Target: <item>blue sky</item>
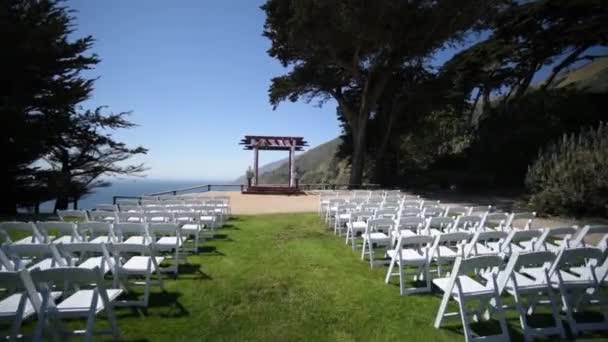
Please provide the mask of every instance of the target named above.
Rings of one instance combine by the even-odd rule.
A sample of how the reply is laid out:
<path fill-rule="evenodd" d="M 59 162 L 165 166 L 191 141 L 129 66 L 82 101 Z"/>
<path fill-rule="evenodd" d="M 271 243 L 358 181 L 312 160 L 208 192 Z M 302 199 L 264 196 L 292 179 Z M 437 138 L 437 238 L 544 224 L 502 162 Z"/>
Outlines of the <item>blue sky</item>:
<path fill-rule="evenodd" d="M 241 175 L 252 162 L 252 152 L 241 150 L 238 142 L 244 134 L 304 136 L 314 146 L 336 137 L 340 132 L 335 113 L 335 103 L 328 103 L 321 108 L 307 103 L 283 103 L 274 112 L 269 104 L 267 92 L 271 77 L 284 73 L 282 66 L 266 54 L 270 42 L 261 35 L 265 17 L 259 7 L 264 1 L 142 1 L 107 0 L 103 1 L 72 0 L 67 2 L 68 6 L 76 11 L 76 35 L 92 34 L 96 41 L 93 51 L 99 55 L 102 61 L 88 76 L 98 77 L 92 98 L 83 105 L 89 107 L 107 105 L 112 111 L 134 111 L 131 120 L 140 126 L 128 131 L 118 132 L 114 136 L 132 145 L 141 145 L 150 149 L 148 156 L 139 159 L 151 169 L 146 173 L 150 179 L 231 180 Z M 286 157 L 283 152 L 261 153 L 261 164 Z"/>

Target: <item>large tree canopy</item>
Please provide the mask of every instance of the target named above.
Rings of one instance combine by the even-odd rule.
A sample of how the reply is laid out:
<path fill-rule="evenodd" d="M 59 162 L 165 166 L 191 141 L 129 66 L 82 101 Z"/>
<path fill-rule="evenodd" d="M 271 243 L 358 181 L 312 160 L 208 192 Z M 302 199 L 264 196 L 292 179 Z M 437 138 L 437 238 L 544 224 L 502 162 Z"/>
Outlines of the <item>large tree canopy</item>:
<path fill-rule="evenodd" d="M 93 67 L 98 61 L 97 55 L 86 53 L 94 40 L 89 36 L 73 40 L 67 38 L 72 31 L 71 20 L 68 10 L 59 5 L 59 1 L 45 0 L 6 0 L 0 2 L 0 88 L 0 148 L 3 152 L 3 166 L 0 170 L 0 187 L 3 193 L 0 200 L 0 212 L 15 212 L 17 202 L 24 203 L 39 201 L 40 192 L 31 180 L 35 171 L 31 164 L 48 151 L 48 147 L 55 137 L 58 129 L 66 129 L 58 123 L 65 122 L 61 117 L 73 110 L 76 104 L 88 98 L 93 86 L 93 80 L 82 77 L 80 71 Z"/>
<path fill-rule="evenodd" d="M 272 43 L 268 53 L 290 69 L 287 74 L 274 78 L 270 88 L 270 101 L 275 107 L 283 100 L 296 101 L 301 98 L 309 101 L 316 98 L 322 102 L 330 98 L 335 99 L 351 133 L 353 144 L 351 160 L 351 184 L 361 184 L 368 122 L 375 109 L 379 99 L 392 76 L 404 68 L 430 56 L 439 49 L 459 41 L 473 28 L 482 23 L 482 19 L 492 13 L 499 1 L 405 1 L 395 0 L 362 2 L 351 0 L 325 1 L 307 0 L 269 0 L 262 8 L 267 13 L 264 34 Z"/>

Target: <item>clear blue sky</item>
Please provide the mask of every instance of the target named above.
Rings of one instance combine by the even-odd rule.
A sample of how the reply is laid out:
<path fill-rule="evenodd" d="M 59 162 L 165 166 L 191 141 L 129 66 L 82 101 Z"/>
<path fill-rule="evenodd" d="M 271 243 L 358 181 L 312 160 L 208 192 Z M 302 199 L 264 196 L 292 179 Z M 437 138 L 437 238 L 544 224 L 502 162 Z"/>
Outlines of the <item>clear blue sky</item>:
<path fill-rule="evenodd" d="M 272 77 L 284 73 L 282 66 L 266 54 L 270 42 L 261 35 L 265 16 L 259 8 L 263 1 L 242 0 L 238 1 L 129 1 L 119 0 L 103 1 L 71 0 L 65 4 L 76 11 L 76 35 L 92 34 L 96 40 L 93 50 L 103 61 L 89 74 L 98 78 L 92 98 L 84 107 L 106 105 L 113 111 L 134 111 L 131 120 L 141 126 L 114 135 L 130 144 L 149 148 L 149 154 L 141 159 L 151 169 L 146 173 L 150 179 L 231 180 L 241 175 L 252 162 L 252 152 L 240 150 L 239 139 L 246 134 L 303 136 L 314 146 L 336 137 L 340 132 L 335 112 L 335 103 L 328 103 L 320 109 L 312 103 L 284 103 L 274 112 L 269 104 L 267 92 Z M 261 164 L 286 157 L 286 153 L 269 152 L 261 154 Z"/>

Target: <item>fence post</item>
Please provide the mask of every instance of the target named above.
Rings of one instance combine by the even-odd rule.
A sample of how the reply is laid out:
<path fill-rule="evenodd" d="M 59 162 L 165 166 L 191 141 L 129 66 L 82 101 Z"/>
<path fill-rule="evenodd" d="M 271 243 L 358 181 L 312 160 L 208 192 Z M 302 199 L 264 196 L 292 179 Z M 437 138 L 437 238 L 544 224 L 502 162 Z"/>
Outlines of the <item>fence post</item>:
<path fill-rule="evenodd" d="M 207 190 L 208 192 L 211 191 L 211 185 L 209 184 L 207 185 L 208 189 Z"/>

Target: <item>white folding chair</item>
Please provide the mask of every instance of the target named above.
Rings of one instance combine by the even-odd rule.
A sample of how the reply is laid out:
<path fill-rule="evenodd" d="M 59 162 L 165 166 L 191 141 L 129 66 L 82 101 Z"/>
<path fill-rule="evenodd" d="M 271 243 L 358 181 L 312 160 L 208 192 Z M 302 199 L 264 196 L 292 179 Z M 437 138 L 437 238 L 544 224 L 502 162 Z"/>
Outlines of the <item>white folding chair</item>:
<path fill-rule="evenodd" d="M 144 223 L 145 221 L 145 216 L 143 211 L 141 212 L 137 212 L 131 211 L 129 212 L 117 212 L 118 221 L 116 222 L 123 223 Z"/>
<path fill-rule="evenodd" d="M 586 239 L 594 237 L 594 236 L 598 238 L 599 242 L 597 246 L 605 251 L 606 249 L 606 240 L 608 237 L 608 225 L 587 225 L 583 227 L 572 241 L 570 245 L 572 247 L 577 247 L 592 246 Z"/>
<path fill-rule="evenodd" d="M 489 206 L 470 206 L 466 207 L 467 211 L 466 215 L 471 215 L 482 216 L 492 211 L 493 209 L 492 205 L 487 205 Z"/>
<path fill-rule="evenodd" d="M 502 246 L 500 250 L 508 256 L 515 252 L 527 252 L 534 251 L 534 245 L 540 238 L 543 233 L 543 231 L 539 229 L 523 230 L 514 229 L 509 232 L 507 236 L 501 244 Z M 492 242 L 488 243 L 493 249 L 498 249 L 498 242 Z"/>
<path fill-rule="evenodd" d="M 124 291 L 118 288 L 105 289 L 103 275 L 99 269 L 92 269 L 66 267 L 31 271 L 31 279 L 39 287 L 49 292 L 51 288 L 62 289 L 64 293 L 64 299 L 57 303 L 53 298 L 40 306 L 41 313 L 44 317 L 42 321 L 48 319 L 53 323 L 52 330 L 58 330 L 64 340 L 70 335 L 83 335 L 85 341 L 91 341 L 95 335 L 111 335 L 116 341 L 120 340 L 121 336 L 116 317 L 113 310 L 113 302 Z M 86 328 L 82 330 L 68 330 L 66 325 L 61 323 L 61 319 L 73 319 L 82 318 L 86 319 Z M 95 320 L 97 315 L 103 311 L 109 322 L 110 329 L 95 329 Z M 41 334 L 43 329 L 40 319 L 36 329 L 37 334 Z M 30 290 L 30 299 L 38 295 Z"/>
<path fill-rule="evenodd" d="M 558 298 L 551 287 L 549 275 L 549 268 L 555 262 L 556 256 L 554 253 L 546 251 L 541 251 L 537 252 L 526 252 L 522 253 L 516 252 L 511 256 L 504 270 L 500 271 L 497 278 L 498 284 L 499 294 L 506 292 L 513 296 L 515 301 L 515 306 L 519 314 L 520 323 L 524 336 L 525 340 L 529 341 L 538 336 L 543 336 L 560 335 L 560 337 L 565 338 L 565 333 L 559 313 Z M 545 325 L 541 327 L 531 327 L 528 317 L 532 315 L 535 308 L 542 305 L 550 308 L 553 321 L 553 325 Z M 542 270 L 537 273 L 537 277 L 525 276 L 522 272 L 527 268 L 532 268 Z M 505 304 L 504 308 L 509 308 Z"/>
<path fill-rule="evenodd" d="M 442 276 L 442 269 L 444 265 L 448 265 L 454 262 L 455 258 L 463 256 L 465 247 L 471 237 L 471 234 L 464 232 L 455 232 L 451 233 L 439 234 L 434 241 L 434 244 L 431 250 L 431 260 L 435 262 L 436 268 L 432 271 L 437 273 L 438 276 Z"/>
<path fill-rule="evenodd" d="M 202 227 L 200 223 L 200 219 L 201 215 L 199 212 L 186 212 L 181 211 L 173 213 L 175 222 L 181 226 L 181 230 L 182 236 L 184 240 L 189 237 L 193 237 L 194 241 L 194 245 L 190 250 L 198 254 L 199 242 L 202 236 Z"/>
<path fill-rule="evenodd" d="M 175 221 L 174 220 L 174 216 L 172 212 L 166 211 L 162 210 L 164 211 L 146 211 L 144 214 L 145 221 L 148 223 L 167 223 Z"/>
<path fill-rule="evenodd" d="M 367 221 L 373 218 L 375 212 L 362 210 L 358 211 L 351 212 L 349 222 L 346 223 L 347 231 L 346 229 L 346 234 L 345 245 L 351 243 L 351 246 L 354 251 L 355 247 L 355 241 L 358 234 L 362 234 L 365 230 L 367 226 Z"/>
<path fill-rule="evenodd" d="M 144 208 L 138 204 L 120 204 L 118 205 L 120 213 L 121 212 L 143 212 L 144 210 Z"/>
<path fill-rule="evenodd" d="M 533 221 L 536 217 L 536 212 L 524 212 L 522 213 L 513 213 L 509 215 L 505 224 L 505 229 L 508 231 L 517 228 L 527 230 L 532 228 Z M 517 227 L 516 224 L 519 220 L 524 222 L 523 226 Z"/>
<path fill-rule="evenodd" d="M 460 206 L 447 206 L 445 209 L 443 216 L 446 217 L 456 217 L 468 215 L 468 211 L 467 208 Z"/>
<path fill-rule="evenodd" d="M 487 212 L 483 217 L 481 228 L 483 230 L 505 230 L 505 224 L 509 216 L 505 213 L 495 212 L 497 213 Z"/>
<path fill-rule="evenodd" d="M 134 205 L 136 206 L 140 204 L 138 199 L 117 199 L 116 202 L 117 205 Z"/>
<path fill-rule="evenodd" d="M 388 284 L 392 276 L 399 276 L 400 290 L 400 295 L 424 292 L 430 292 L 431 288 L 431 279 L 429 271 L 430 250 L 436 237 L 426 236 L 405 236 L 403 235 L 398 238 L 395 249 L 388 250 L 387 254 L 391 259 L 387 273 L 384 281 Z M 414 274 L 414 281 L 425 281 L 425 286 L 421 287 L 416 287 L 406 288 L 406 275 L 408 265 L 417 269 L 411 274 Z M 393 272 L 395 265 L 398 267 L 398 272 Z"/>
<path fill-rule="evenodd" d="M 375 213 L 375 218 L 378 219 L 389 219 L 393 220 L 397 219 L 398 213 L 396 209 L 378 209 Z"/>
<path fill-rule="evenodd" d="M 82 242 L 84 239 L 79 233 L 76 228 L 76 224 L 72 222 L 60 221 L 55 222 L 51 221 L 45 222 L 37 222 L 36 226 L 39 231 L 43 231 L 47 232 L 53 230 L 59 232 L 59 237 L 52 240 L 51 243 L 57 244 L 62 243 Z"/>
<path fill-rule="evenodd" d="M 143 223 L 118 223 L 113 225 L 113 229 L 114 233 L 117 238 L 118 243 L 135 244 L 142 244 L 147 245 L 151 244 L 153 240 L 147 229 L 147 224 Z"/>
<path fill-rule="evenodd" d="M 0 301 L 0 321 L 11 321 L 11 327 L 6 336 L 2 333 L 1 338 L 11 341 L 15 341 L 28 338 L 35 340 L 34 336 L 22 336 L 21 331 L 22 323 L 37 314 L 40 310 L 43 300 L 42 295 L 34 290 L 28 271 L 26 269 L 17 271 L 4 271 L 0 272 L 0 288 L 5 289 L 6 295 Z M 46 301 L 50 298 L 58 298 L 62 292 L 53 292 L 46 295 Z M 26 286 L 31 286 L 31 290 L 33 301 L 30 300 Z M 42 317 L 38 316 L 39 320 Z"/>
<path fill-rule="evenodd" d="M 421 217 L 421 215 L 422 211 L 419 209 L 417 208 L 406 207 L 399 209 L 398 216 L 401 217 Z"/>
<path fill-rule="evenodd" d="M 149 232 L 152 237 L 153 245 L 154 250 L 160 252 L 172 252 L 174 253 L 172 266 L 161 268 L 161 272 L 170 272 L 176 275 L 178 274 L 178 269 L 180 258 L 181 260 L 180 249 L 183 244 L 181 233 L 181 227 L 175 223 L 150 223 L 148 227 Z"/>
<path fill-rule="evenodd" d="M 500 296 L 498 290 L 496 272 L 503 262 L 500 256 L 480 256 L 467 259 L 460 257 L 456 258 L 450 277 L 446 278 L 436 278 L 431 282 L 443 292 L 443 296 L 434 324 L 434 328 L 439 328 L 445 317 L 460 316 L 466 341 L 509 341 L 509 336 L 506 321 Z M 487 320 L 490 315 L 481 313 L 496 313 L 501 330 L 499 334 L 487 336 L 478 336 L 470 326 L 470 317 L 477 321 L 483 318 Z M 459 312 L 446 312 L 450 299 L 454 299 L 459 307 Z M 480 275 L 487 272 L 491 272 L 491 280 L 487 281 Z M 488 310 L 491 300 L 496 304 L 492 311 Z M 474 309 L 470 309 L 470 303 L 478 302 Z"/>
<path fill-rule="evenodd" d="M 114 283 L 113 287 L 117 288 L 120 286 L 129 291 L 129 285 L 135 285 L 144 286 L 144 294 L 142 299 L 138 300 L 130 300 L 118 301 L 115 305 L 122 306 L 130 306 L 147 307 L 149 303 L 150 289 L 152 285 L 158 285 L 160 289 L 164 291 L 163 282 L 159 266 L 165 258 L 156 256 L 152 245 L 118 243 L 109 245 L 109 249 L 114 258 Z M 139 281 L 130 282 L 129 279 L 134 277 L 143 278 L 143 282 Z M 151 279 L 154 275 L 156 280 Z"/>
<path fill-rule="evenodd" d="M 461 216 L 456 217 L 455 223 L 453 225 L 453 230 L 459 231 L 474 232 L 482 230 L 481 226 L 483 218 L 479 216 L 469 215 Z"/>
<path fill-rule="evenodd" d="M 340 205 L 339 204 L 335 215 L 334 226 L 334 234 L 341 236 L 343 231 L 346 227 L 346 223 L 350 221 L 350 213 L 357 210 L 357 205 L 350 203 L 345 203 Z"/>
<path fill-rule="evenodd" d="M 57 210 L 57 214 L 60 220 L 63 221 L 86 222 L 90 221 L 89 220 L 87 213 L 85 210 Z"/>
<path fill-rule="evenodd" d="M 532 241 L 524 241 L 519 244 L 525 246 L 527 250 L 543 251 L 549 251 L 556 253 L 564 246 L 570 249 L 570 242 L 574 236 L 575 237 L 579 230 L 575 226 L 567 227 L 544 228 L 542 234 L 536 242 L 531 246 Z"/>
<path fill-rule="evenodd" d="M 395 227 L 396 228 L 391 231 L 391 235 L 393 243 L 394 244 L 398 238 L 402 235 L 407 236 L 419 235 L 424 227 L 426 222 L 424 218 L 420 217 L 399 217 L 396 222 Z"/>
<path fill-rule="evenodd" d="M 371 219 L 367 221 L 367 225 L 363 235 L 362 236 L 362 245 L 361 260 L 365 260 L 366 255 L 369 257 L 370 267 L 374 268 L 374 248 L 381 247 L 389 247 L 391 243 L 391 232 L 395 225 L 394 219 L 383 218 L 378 219 Z"/>

